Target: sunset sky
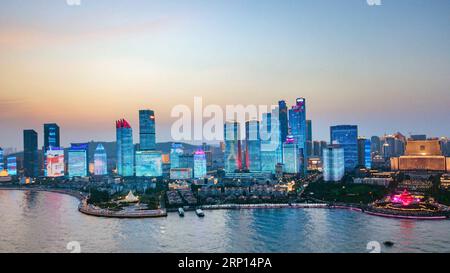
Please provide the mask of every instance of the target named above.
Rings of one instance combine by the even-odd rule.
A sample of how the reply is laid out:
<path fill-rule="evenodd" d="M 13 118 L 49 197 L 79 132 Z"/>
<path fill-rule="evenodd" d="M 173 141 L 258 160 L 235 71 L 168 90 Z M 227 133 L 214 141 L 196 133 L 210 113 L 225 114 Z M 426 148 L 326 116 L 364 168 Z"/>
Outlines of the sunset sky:
<path fill-rule="evenodd" d="M 450 0 L 382 0 L 382 6 L 368 6 L 365 0 L 198 0 L 163 1 L 140 0 L 81 0 L 81 6 L 68 6 L 65 0 L 1 0 L 0 5 L 0 148 L 15 147 L 22 150 L 22 129 L 36 129 L 42 146 L 43 123 L 55 122 L 60 125 L 62 144 L 92 140 L 111 141 L 115 139 L 115 119 L 125 118 L 132 124 L 136 141 L 138 136 L 138 110 L 148 108 L 156 111 L 158 141 L 170 141 L 171 109 L 178 104 L 193 105 L 193 96 L 202 96 L 205 104 L 273 104 L 284 98 L 291 106 L 297 97 L 306 97 L 308 119 L 313 119 L 313 139 L 329 141 L 329 126 L 339 124 L 358 124 L 362 136 L 380 135 L 399 131 L 403 133 L 425 133 L 431 136 L 450 136 Z"/>

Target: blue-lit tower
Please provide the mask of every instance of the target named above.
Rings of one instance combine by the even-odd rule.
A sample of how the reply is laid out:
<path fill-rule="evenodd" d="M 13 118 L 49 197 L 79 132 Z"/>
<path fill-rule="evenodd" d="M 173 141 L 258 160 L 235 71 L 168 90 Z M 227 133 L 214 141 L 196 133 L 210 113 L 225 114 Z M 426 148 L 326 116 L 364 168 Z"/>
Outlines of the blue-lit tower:
<path fill-rule="evenodd" d="M 170 154 L 170 167 L 173 168 L 180 168 L 180 158 L 184 153 L 184 149 L 182 144 L 180 143 L 173 143 L 171 147 Z"/>
<path fill-rule="evenodd" d="M 345 172 L 344 153 L 345 153 L 344 149 L 339 145 L 330 145 L 323 149 L 323 173 L 324 181 L 329 182 L 336 182 L 340 181 L 343 177 Z"/>
<path fill-rule="evenodd" d="M 357 167 L 358 163 L 358 127 L 355 125 L 339 125 L 330 127 L 330 134 L 331 144 L 338 144 L 342 147 L 344 151 L 345 171 L 353 171 Z"/>
<path fill-rule="evenodd" d="M 98 176 L 107 175 L 107 154 L 105 149 L 103 145 L 102 144 L 98 144 L 94 153 L 94 174 Z"/>
<path fill-rule="evenodd" d="M 2 148 L 0 146 L 0 172 L 4 170 L 4 152 Z"/>
<path fill-rule="evenodd" d="M 207 173 L 207 166 L 206 155 L 204 151 L 200 149 L 194 153 L 194 159 L 193 157 L 194 163 L 194 178 L 198 179 L 206 177 Z"/>
<path fill-rule="evenodd" d="M 301 172 L 301 160 L 302 155 L 300 154 L 300 150 L 293 136 L 289 135 L 288 135 L 286 140 L 283 144 L 283 151 L 284 173 L 291 174 L 300 174 Z"/>
<path fill-rule="evenodd" d="M 140 146 L 140 150 L 155 150 L 156 148 L 155 122 L 155 114 L 153 110 L 140 110 L 139 113 L 139 124 Z"/>
<path fill-rule="evenodd" d="M 124 119 L 116 121 L 116 129 L 117 163 L 117 171 L 118 175 L 125 176 L 134 176 L 134 150 L 132 134 L 132 129 L 129 123 Z"/>
<path fill-rule="evenodd" d="M 87 159 L 88 145 L 87 143 L 78 143 L 76 144 L 71 144 L 71 147 L 68 152 L 68 174 L 69 178 L 78 177 L 87 177 L 88 173 L 88 163 Z"/>
<path fill-rule="evenodd" d="M 306 100 L 303 98 L 298 98 L 295 105 L 289 110 L 289 123 L 291 134 L 299 150 L 302 160 L 301 165 L 301 169 L 300 173 L 303 175 L 306 175 L 308 158 L 307 157 L 307 134 L 306 111 Z"/>

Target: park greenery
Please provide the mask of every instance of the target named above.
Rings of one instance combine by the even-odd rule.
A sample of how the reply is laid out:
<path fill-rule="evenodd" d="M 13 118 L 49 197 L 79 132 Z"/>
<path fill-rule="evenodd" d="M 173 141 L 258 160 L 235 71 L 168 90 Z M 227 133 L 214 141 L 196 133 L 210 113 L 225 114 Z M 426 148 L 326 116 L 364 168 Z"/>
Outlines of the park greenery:
<path fill-rule="evenodd" d="M 389 193 L 389 189 L 382 186 L 359 184 L 341 183 L 317 182 L 315 183 L 311 183 L 305 190 L 304 195 L 305 197 L 326 202 L 331 202 L 351 204 L 368 204 L 382 198 Z"/>
<path fill-rule="evenodd" d="M 105 191 L 101 191 L 93 187 L 89 189 L 89 196 L 88 203 L 95 205 L 101 208 L 113 210 L 118 211 L 131 204 L 125 203 L 121 203 L 117 201 L 124 199 L 129 192 L 125 191 L 112 195 Z M 160 201 L 166 189 L 163 185 L 159 185 L 157 184 L 155 188 L 149 188 L 143 192 L 133 192 L 139 199 L 139 203 L 146 205 L 148 209 L 158 209 L 160 206 Z"/>

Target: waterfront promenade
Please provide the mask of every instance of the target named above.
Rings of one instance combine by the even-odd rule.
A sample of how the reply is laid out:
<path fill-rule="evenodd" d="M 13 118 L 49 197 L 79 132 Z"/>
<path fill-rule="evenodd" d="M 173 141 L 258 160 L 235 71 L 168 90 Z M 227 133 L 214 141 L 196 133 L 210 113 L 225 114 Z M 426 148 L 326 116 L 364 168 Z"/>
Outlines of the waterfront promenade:
<path fill-rule="evenodd" d="M 443 220 L 448 219 L 448 215 L 409 215 L 393 214 L 385 212 L 375 211 L 364 205 L 320 202 L 314 203 L 295 203 L 273 204 L 269 203 L 259 204 L 230 204 L 208 205 L 202 205 L 194 207 L 184 207 L 187 211 L 199 208 L 206 210 L 230 210 L 253 209 L 285 209 L 289 208 L 294 209 L 343 209 L 363 213 L 374 216 L 403 219 L 422 220 Z M 143 218 L 166 217 L 169 212 L 178 212 L 177 208 L 164 208 L 153 210 L 140 209 L 131 207 L 118 211 L 103 209 L 91 204 L 87 204 L 87 196 L 83 193 L 75 190 L 65 189 L 55 189 L 39 186 L 0 186 L 0 190 L 8 190 L 43 191 L 69 195 L 77 198 L 80 202 L 78 209 L 81 213 L 92 216 L 114 218 Z"/>

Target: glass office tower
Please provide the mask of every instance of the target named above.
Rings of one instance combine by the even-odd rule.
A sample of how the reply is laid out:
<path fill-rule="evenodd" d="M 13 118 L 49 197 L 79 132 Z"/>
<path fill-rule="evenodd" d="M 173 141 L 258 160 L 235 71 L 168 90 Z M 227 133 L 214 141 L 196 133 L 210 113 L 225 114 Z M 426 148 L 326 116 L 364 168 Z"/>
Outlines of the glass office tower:
<path fill-rule="evenodd" d="M 23 130 L 24 158 L 23 162 L 24 172 L 25 177 L 32 177 L 34 178 L 39 176 L 38 151 L 38 135 L 36 131 L 32 130 Z"/>
<path fill-rule="evenodd" d="M 105 149 L 103 145 L 102 144 L 98 144 L 95 151 L 94 156 L 94 174 L 98 176 L 105 175 L 107 175 L 107 154 Z"/>
<path fill-rule="evenodd" d="M 194 154 L 194 178 L 198 179 L 206 177 L 207 173 L 207 166 L 206 155 L 204 151 L 202 150 L 197 150 Z"/>
<path fill-rule="evenodd" d="M 134 176 L 134 148 L 132 134 L 132 129 L 129 123 L 124 119 L 116 121 L 116 143 L 117 149 L 116 147 L 117 153 L 117 171 L 118 175 L 123 176 Z"/>
<path fill-rule="evenodd" d="M 4 152 L 2 148 L 0 148 L 0 172 L 4 170 Z"/>
<path fill-rule="evenodd" d="M 288 136 L 283 146 L 283 153 L 284 173 L 291 174 L 299 174 L 301 171 L 301 157 L 300 150 L 293 136 L 289 135 Z"/>
<path fill-rule="evenodd" d="M 144 151 L 136 151 L 136 176 L 141 177 L 160 177 L 163 175 L 162 164 L 162 153 L 159 151 L 152 151 L 150 150 Z"/>
<path fill-rule="evenodd" d="M 246 149 L 245 153 L 246 163 L 246 168 L 251 172 L 261 172 L 261 141 L 259 132 L 260 130 L 260 125 L 259 121 L 247 121 L 246 124 Z"/>
<path fill-rule="evenodd" d="M 57 148 L 60 147 L 60 127 L 55 123 L 50 123 L 48 124 L 44 124 L 44 151 L 48 150 L 51 147 Z"/>
<path fill-rule="evenodd" d="M 280 127 L 279 129 L 278 109 L 274 109 L 273 113 L 267 113 L 263 114 L 262 119 L 260 130 L 261 144 L 261 171 L 274 174 L 276 170 L 276 165 L 282 162 L 282 148 L 280 136 L 281 136 Z"/>
<path fill-rule="evenodd" d="M 171 147 L 170 156 L 170 167 L 173 168 L 180 168 L 180 158 L 184 153 L 184 149 L 182 144 L 180 143 L 173 143 Z"/>
<path fill-rule="evenodd" d="M 225 146 L 224 157 L 225 173 L 233 173 L 237 170 L 242 170 L 242 157 L 240 135 L 240 124 L 237 122 L 227 122 L 224 126 L 224 138 Z"/>
<path fill-rule="evenodd" d="M 80 144 L 71 144 L 71 147 L 68 152 L 68 174 L 69 178 L 78 177 L 87 177 L 88 173 L 88 162 L 87 158 L 88 144 L 86 143 L 82 143 Z"/>
<path fill-rule="evenodd" d="M 336 182 L 340 181 L 343 177 L 345 172 L 345 161 L 344 157 L 345 151 L 341 146 L 337 145 L 330 145 L 323 150 L 323 171 L 324 181 L 329 182 L 331 181 Z"/>
<path fill-rule="evenodd" d="M 306 111 L 306 102 L 304 98 L 298 98 L 296 101 L 296 105 L 292 107 L 289 111 L 289 124 L 291 131 L 291 135 L 292 135 L 297 146 L 300 151 L 301 156 L 302 160 L 301 165 L 301 171 L 302 175 L 306 175 L 307 168 L 306 163 L 308 162 L 307 155 L 307 134 Z"/>
<path fill-rule="evenodd" d="M 155 150 L 156 148 L 155 124 L 155 114 L 153 110 L 140 110 L 139 113 L 139 124 L 140 146 L 140 150 Z"/>
<path fill-rule="evenodd" d="M 339 125 L 330 127 L 330 134 L 331 144 L 338 144 L 344 149 L 345 171 L 353 171 L 357 167 L 358 163 L 358 127 L 355 125 Z"/>

